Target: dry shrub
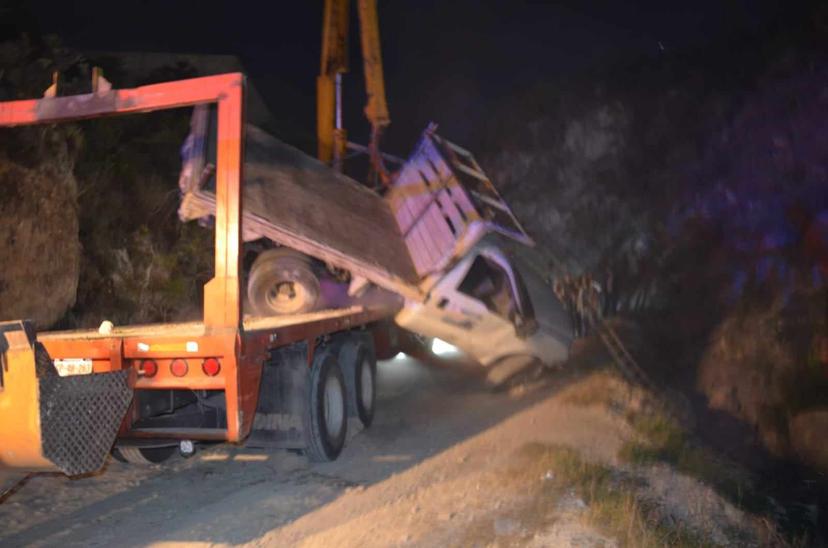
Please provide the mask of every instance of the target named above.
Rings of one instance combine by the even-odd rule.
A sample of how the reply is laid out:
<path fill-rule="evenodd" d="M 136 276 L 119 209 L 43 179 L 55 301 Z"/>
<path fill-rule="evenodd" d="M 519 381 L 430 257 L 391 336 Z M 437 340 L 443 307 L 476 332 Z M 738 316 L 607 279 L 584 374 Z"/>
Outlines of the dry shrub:
<path fill-rule="evenodd" d="M 778 297 L 759 305 L 733 310 L 715 329 L 699 365 L 698 376 L 698 387 L 707 397 L 712 408 L 728 412 L 755 427 L 762 442 L 774 455 L 785 456 L 789 455 L 788 417 L 824 402 L 826 379 L 815 348 L 825 324 L 821 317 L 824 296 L 813 291 L 803 291 L 787 299 Z"/>

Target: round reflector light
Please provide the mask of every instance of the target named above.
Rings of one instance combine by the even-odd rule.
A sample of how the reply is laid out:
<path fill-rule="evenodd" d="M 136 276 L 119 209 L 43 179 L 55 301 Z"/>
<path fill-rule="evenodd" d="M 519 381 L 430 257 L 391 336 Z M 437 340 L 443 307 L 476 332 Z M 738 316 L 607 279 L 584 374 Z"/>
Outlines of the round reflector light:
<path fill-rule="evenodd" d="M 202 365 L 202 369 L 205 375 L 212 377 L 218 375 L 221 369 L 220 363 L 218 359 L 214 358 L 208 358 L 203 361 Z"/>
<path fill-rule="evenodd" d="M 144 377 L 150 378 L 155 376 L 158 371 L 158 366 L 156 361 L 151 359 L 145 359 L 140 362 L 139 373 Z"/>
<path fill-rule="evenodd" d="M 185 376 L 188 372 L 188 365 L 186 361 L 182 359 L 174 359 L 170 365 L 170 370 L 173 375 L 177 377 L 181 377 Z"/>

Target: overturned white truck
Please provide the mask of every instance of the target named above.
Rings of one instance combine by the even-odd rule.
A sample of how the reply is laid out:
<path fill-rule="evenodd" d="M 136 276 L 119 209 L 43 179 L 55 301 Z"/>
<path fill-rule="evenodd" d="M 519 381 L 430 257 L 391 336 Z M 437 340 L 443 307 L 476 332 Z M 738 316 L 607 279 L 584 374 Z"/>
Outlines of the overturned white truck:
<path fill-rule="evenodd" d="M 242 223 L 247 281 L 247 307 L 259 315 L 291 314 L 381 299 L 397 301 L 396 325 L 423 337 L 443 339 L 461 349 L 490 370 L 489 379 L 496 385 L 534 362 L 554 366 L 567 359 L 573 331 L 567 313 L 539 274 L 508 248 L 535 245 L 470 153 L 426 129 L 411 155 L 382 196 L 255 127 L 247 125 L 243 174 Z M 180 219 L 207 222 L 215 210 L 213 166 L 216 144 L 208 138 L 215 119 L 206 107 L 198 107 L 194 113 L 191 132 L 183 148 Z"/>

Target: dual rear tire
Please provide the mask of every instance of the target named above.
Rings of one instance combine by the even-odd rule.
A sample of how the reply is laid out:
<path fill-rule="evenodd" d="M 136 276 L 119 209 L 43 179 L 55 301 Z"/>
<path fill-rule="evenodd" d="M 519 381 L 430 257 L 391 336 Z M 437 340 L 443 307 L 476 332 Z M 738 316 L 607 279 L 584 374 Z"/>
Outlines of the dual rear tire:
<path fill-rule="evenodd" d="M 308 399 L 303 419 L 303 425 L 306 441 L 306 453 L 310 460 L 316 462 L 324 462 L 336 459 L 344 446 L 347 433 L 347 393 L 344 376 L 335 355 L 330 352 L 324 352 L 315 359 L 310 374 Z"/>
<path fill-rule="evenodd" d="M 327 349 L 317 356 L 310 371 L 306 411 L 303 417 L 303 424 L 306 440 L 306 454 L 312 462 L 325 462 L 335 460 L 344 446 L 347 435 L 348 416 L 356 416 L 366 428 L 370 426 L 374 417 L 376 398 L 376 361 L 370 346 L 360 341 L 347 340 L 337 348 Z"/>

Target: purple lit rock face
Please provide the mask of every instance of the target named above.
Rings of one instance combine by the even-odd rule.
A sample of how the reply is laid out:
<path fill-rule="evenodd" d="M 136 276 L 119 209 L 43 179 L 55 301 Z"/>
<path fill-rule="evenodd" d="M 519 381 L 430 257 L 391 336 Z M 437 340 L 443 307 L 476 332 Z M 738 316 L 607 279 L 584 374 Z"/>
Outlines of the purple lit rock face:
<path fill-rule="evenodd" d="M 828 277 L 828 132 L 828 111 L 825 107 L 824 85 L 828 72 L 823 71 L 786 78 L 766 84 L 750 95 L 730 124 L 721 129 L 717 137 L 708 141 L 700 165 L 690 174 L 695 197 L 683 211 L 674 215 L 670 225 L 674 236 L 688 219 L 700 220 L 715 228 L 718 239 L 709 243 L 722 247 L 732 279 L 732 299 L 750 287 L 771 285 L 785 293 L 802 286 L 823 287 Z"/>

